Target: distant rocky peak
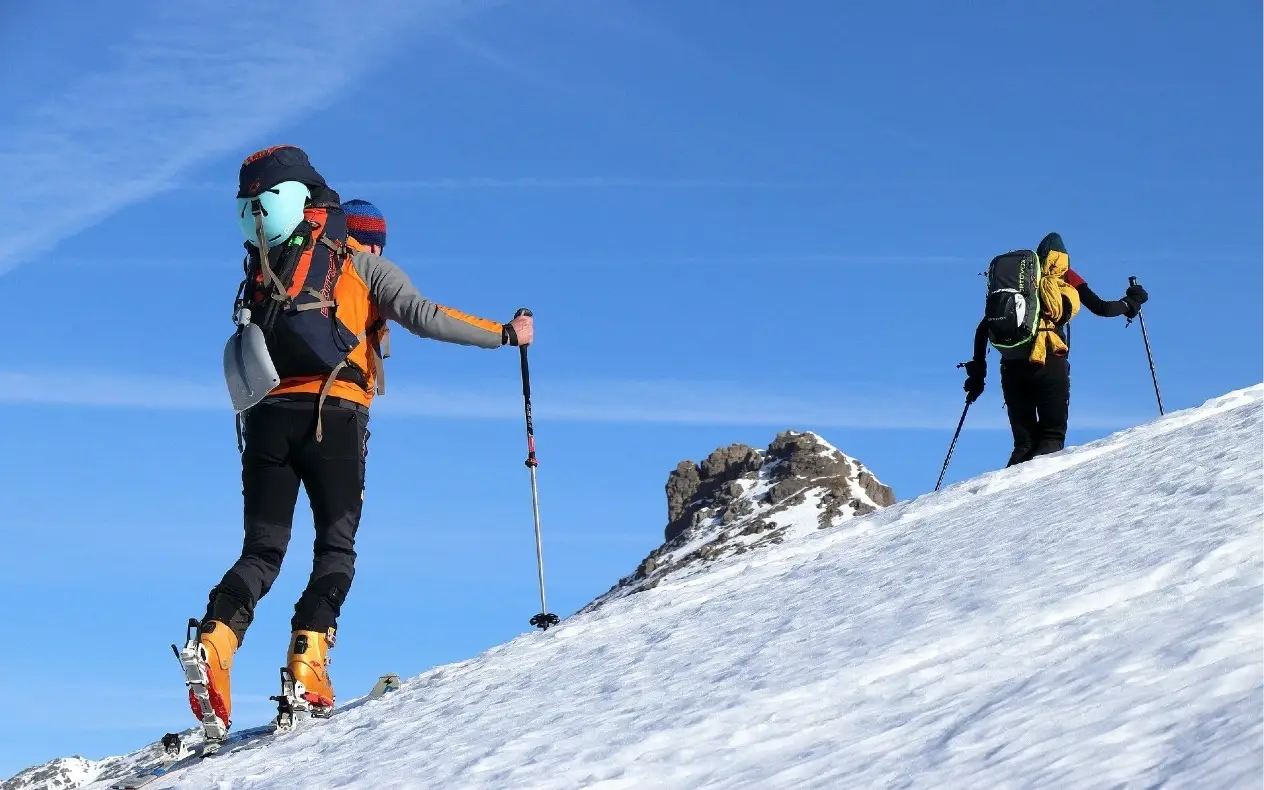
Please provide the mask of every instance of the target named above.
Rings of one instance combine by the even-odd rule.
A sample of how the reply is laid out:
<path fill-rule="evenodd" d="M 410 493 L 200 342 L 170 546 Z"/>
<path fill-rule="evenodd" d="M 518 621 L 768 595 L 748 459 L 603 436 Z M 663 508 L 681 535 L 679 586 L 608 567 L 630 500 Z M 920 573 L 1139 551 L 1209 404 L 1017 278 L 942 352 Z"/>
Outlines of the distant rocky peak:
<path fill-rule="evenodd" d="M 688 574 L 717 559 L 779 543 L 805 529 L 825 529 L 895 502 L 894 492 L 858 461 L 846 455 L 815 433 L 785 430 L 763 451 L 738 442 L 715 450 L 699 463 L 682 460 L 669 475 L 665 487 L 668 523 L 664 529 L 665 542 L 642 561 L 637 570 L 587 607 L 592 608 L 607 600 L 656 586 L 669 576 Z"/>

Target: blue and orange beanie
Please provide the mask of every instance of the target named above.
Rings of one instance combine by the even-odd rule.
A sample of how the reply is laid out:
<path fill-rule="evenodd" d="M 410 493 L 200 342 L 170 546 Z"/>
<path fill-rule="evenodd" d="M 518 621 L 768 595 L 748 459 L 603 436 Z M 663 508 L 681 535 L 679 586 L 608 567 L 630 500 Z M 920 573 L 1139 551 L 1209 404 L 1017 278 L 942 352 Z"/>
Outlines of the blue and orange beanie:
<path fill-rule="evenodd" d="M 363 245 L 377 245 L 384 250 L 386 241 L 386 222 L 383 214 L 372 203 L 359 199 L 352 199 L 342 203 L 341 207 L 346 217 L 348 235 Z"/>

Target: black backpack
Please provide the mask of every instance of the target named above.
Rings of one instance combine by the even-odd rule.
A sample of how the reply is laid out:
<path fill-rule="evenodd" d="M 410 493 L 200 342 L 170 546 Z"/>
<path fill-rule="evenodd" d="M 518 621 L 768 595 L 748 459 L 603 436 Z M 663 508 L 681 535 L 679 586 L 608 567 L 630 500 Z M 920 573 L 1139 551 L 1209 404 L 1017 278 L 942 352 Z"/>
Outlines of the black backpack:
<path fill-rule="evenodd" d="M 1028 358 L 1037 330 L 1041 309 L 1039 288 L 1041 268 L 1037 254 L 1030 250 L 1016 250 L 997 256 L 991 261 L 987 274 L 987 290 L 985 317 L 989 342 L 997 349 L 1003 359 Z"/>

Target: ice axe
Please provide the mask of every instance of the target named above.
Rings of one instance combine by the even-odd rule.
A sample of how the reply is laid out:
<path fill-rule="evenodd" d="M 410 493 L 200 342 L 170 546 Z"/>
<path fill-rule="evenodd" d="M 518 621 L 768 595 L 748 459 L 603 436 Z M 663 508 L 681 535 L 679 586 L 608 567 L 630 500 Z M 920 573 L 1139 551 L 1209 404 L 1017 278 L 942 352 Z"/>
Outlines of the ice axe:
<path fill-rule="evenodd" d="M 1137 306 L 1136 317 L 1139 321 L 1147 356 L 1159 410 L 1161 417 L 1165 413 L 1162 401 L 1152 354 L 1144 319 L 1140 306 Z M 1137 285 L 1137 276 L 1129 276 L 1129 285 L 1133 286 Z M 1132 321 L 1131 317 L 1127 319 L 1126 325 L 1130 325 Z"/>
<path fill-rule="evenodd" d="M 542 542 L 538 498 L 537 470 L 538 464 L 535 447 L 532 412 L 528 356 L 527 344 L 519 346 L 528 454 L 525 464 L 530 471 L 540 597 L 540 612 L 530 619 L 530 625 L 545 630 L 561 621 L 556 615 L 548 612 L 546 601 Z M 515 313 L 514 318 L 533 315 L 529 309 L 521 308 Z"/>

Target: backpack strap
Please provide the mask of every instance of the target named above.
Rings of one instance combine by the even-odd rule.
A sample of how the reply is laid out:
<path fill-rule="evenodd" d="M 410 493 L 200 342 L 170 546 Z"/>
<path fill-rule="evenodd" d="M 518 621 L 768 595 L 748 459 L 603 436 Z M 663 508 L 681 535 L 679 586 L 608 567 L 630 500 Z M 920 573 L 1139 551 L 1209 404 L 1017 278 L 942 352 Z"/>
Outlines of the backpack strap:
<path fill-rule="evenodd" d="M 315 431 L 315 438 L 317 442 L 321 442 L 323 435 L 322 417 L 323 405 L 333 384 L 342 368 L 346 366 L 346 360 L 338 363 L 330 373 L 320 391 L 317 401 L 316 407 L 317 417 Z"/>
<path fill-rule="evenodd" d="M 275 288 L 271 296 L 275 300 L 284 303 L 289 300 L 287 287 L 270 267 L 268 260 L 270 250 L 269 250 L 263 228 L 263 213 L 256 211 L 254 215 L 260 265 L 265 281 L 269 281 Z"/>
<path fill-rule="evenodd" d="M 369 338 L 371 353 L 371 358 L 375 372 L 375 395 L 384 395 L 386 391 L 384 359 L 390 357 L 389 328 L 385 319 L 378 317 L 365 332 L 361 332 L 357 337 L 362 342 Z"/>
<path fill-rule="evenodd" d="M 306 287 L 301 290 L 315 297 L 318 301 L 292 307 L 296 312 L 317 309 L 322 309 L 326 307 L 330 307 L 337 308 L 337 300 L 326 300 L 321 292 L 311 287 Z"/>
<path fill-rule="evenodd" d="M 384 360 L 390 357 L 390 335 L 388 323 L 383 319 L 379 318 L 377 323 L 378 327 L 377 336 L 378 341 L 374 348 L 374 361 L 376 368 L 376 394 L 384 395 L 386 391 L 385 384 L 385 375 Z"/>
<path fill-rule="evenodd" d="M 348 255 L 347 246 L 343 241 L 331 241 L 328 236 L 321 235 L 319 242 L 330 249 L 333 253 L 341 257 Z"/>

